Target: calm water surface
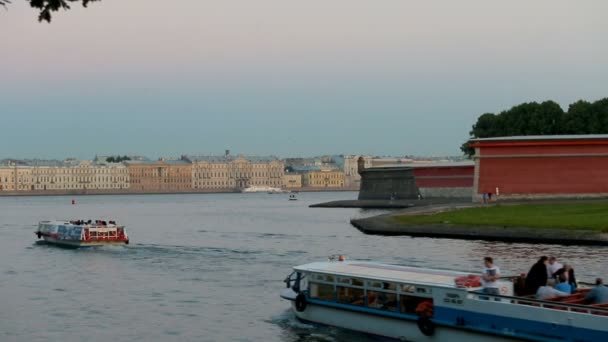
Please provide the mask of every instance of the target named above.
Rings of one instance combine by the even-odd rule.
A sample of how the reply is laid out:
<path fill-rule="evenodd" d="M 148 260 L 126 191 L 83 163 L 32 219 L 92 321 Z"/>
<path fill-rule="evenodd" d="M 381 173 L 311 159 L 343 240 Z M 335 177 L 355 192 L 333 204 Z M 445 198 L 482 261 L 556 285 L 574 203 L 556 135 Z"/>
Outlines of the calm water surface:
<path fill-rule="evenodd" d="M 332 328 L 322 328 L 298 323 L 288 309 L 288 303 L 279 299 L 282 281 L 294 265 L 326 259 L 329 254 L 345 254 L 351 259 L 376 260 L 403 264 L 477 270 L 482 256 L 493 255 L 505 273 L 513 274 L 527 270 L 538 255 L 551 254 L 574 265 L 580 279 L 589 280 L 599 275 L 608 276 L 608 249 L 600 247 L 569 247 L 421 238 L 366 236 L 349 225 L 349 218 L 380 213 L 353 209 L 311 209 L 308 204 L 331 200 L 356 198 L 356 193 L 300 193 L 298 201 L 287 201 L 287 195 L 245 194 L 119 196 L 76 196 L 77 206 L 70 205 L 71 197 L 38 197 L 0 198 L 0 341 L 364 341 L 368 337 Z M 35 244 L 34 225 L 40 220 L 56 218 L 97 218 L 113 218 L 127 225 L 132 244 L 124 247 L 106 247 L 72 250 Z"/>

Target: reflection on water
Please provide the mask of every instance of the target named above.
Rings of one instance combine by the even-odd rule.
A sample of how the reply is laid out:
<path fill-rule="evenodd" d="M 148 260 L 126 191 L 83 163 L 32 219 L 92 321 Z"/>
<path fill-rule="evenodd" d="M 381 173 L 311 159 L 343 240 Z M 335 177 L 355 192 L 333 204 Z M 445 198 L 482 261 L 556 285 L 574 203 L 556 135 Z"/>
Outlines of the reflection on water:
<path fill-rule="evenodd" d="M 130 196 L 91 196 L 78 198 L 78 205 L 72 206 L 70 197 L 40 197 L 0 198 L 0 248 L 4 261 L 0 267 L 0 297 L 3 301 L 0 313 L 0 341 L 39 341 L 57 340 L 76 341 L 215 341 L 230 340 L 253 341 L 365 341 L 368 337 L 338 329 L 303 324 L 295 320 L 285 301 L 279 299 L 278 295 L 283 286 L 282 280 L 294 265 L 324 259 L 331 254 L 345 254 L 351 259 L 374 260 L 403 264 L 478 271 L 483 256 L 493 255 L 505 274 L 515 274 L 527 270 L 540 254 L 556 255 L 560 260 L 574 264 L 579 278 L 589 280 L 608 273 L 608 249 L 604 247 L 587 247 L 519 244 L 441 239 L 371 236 L 364 235 L 349 225 L 349 219 L 383 213 L 375 210 L 307 208 L 309 204 L 325 201 L 355 198 L 356 193 L 300 193 L 297 201 L 288 201 L 287 195 L 249 194 Z M 34 242 L 34 224 L 39 220 L 57 218 L 94 218 L 98 216 L 115 219 L 126 224 L 132 241 L 132 245 L 81 249 L 63 249 Z"/>

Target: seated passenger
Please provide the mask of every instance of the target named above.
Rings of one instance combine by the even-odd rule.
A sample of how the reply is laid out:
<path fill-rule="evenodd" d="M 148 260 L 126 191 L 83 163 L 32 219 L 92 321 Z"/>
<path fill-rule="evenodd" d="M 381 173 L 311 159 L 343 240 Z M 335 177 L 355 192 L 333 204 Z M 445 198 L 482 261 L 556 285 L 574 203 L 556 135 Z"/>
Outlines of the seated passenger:
<path fill-rule="evenodd" d="M 608 303 L 608 288 L 603 284 L 603 280 L 600 278 L 596 278 L 596 287 L 591 290 L 585 297 L 585 302 L 588 304 L 599 304 Z"/>
<path fill-rule="evenodd" d="M 526 294 L 536 294 L 539 288 L 547 285 L 548 273 L 547 269 L 548 257 L 542 256 L 531 268 L 528 273 L 525 282 L 526 290 Z"/>
<path fill-rule="evenodd" d="M 555 286 L 555 280 L 553 279 L 549 279 L 546 286 L 540 286 L 537 291 L 536 294 L 535 298 L 539 300 L 544 300 L 559 297 L 565 297 L 570 295 L 570 293 L 559 291 L 554 288 Z"/>
<path fill-rule="evenodd" d="M 568 284 L 570 285 L 572 289 L 571 293 L 576 293 L 578 286 L 574 272 L 573 268 L 569 265 L 565 264 L 563 268 L 559 269 L 555 274 L 556 280 L 562 273 L 566 276 Z"/>
<path fill-rule="evenodd" d="M 556 290 L 567 293 L 571 294 L 572 292 L 572 287 L 569 283 L 568 280 L 567 273 L 563 273 L 558 276 L 559 283 L 555 286 Z"/>

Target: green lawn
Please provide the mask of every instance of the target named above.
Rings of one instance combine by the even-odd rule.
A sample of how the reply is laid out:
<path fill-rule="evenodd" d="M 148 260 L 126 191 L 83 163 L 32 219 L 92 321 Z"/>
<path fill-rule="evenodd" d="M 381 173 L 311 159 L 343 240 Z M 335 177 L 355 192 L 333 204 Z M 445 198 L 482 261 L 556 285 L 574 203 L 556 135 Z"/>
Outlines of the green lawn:
<path fill-rule="evenodd" d="M 608 202 L 577 202 L 572 203 L 531 204 L 515 205 L 504 205 L 469 208 L 433 214 L 419 215 L 404 215 L 393 217 L 399 222 L 406 224 L 452 224 L 475 225 L 510 226 L 542 228 L 588 229 L 608 232 Z"/>

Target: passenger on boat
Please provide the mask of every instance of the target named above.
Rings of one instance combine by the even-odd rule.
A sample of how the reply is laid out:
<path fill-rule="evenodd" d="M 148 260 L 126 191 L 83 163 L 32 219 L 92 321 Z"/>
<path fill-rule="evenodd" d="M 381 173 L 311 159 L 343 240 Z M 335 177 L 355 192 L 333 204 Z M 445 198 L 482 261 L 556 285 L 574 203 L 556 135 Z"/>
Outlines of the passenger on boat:
<path fill-rule="evenodd" d="M 555 289 L 560 291 L 563 292 L 571 294 L 573 293 L 572 288 L 568 281 L 567 273 L 562 273 L 558 276 L 558 280 L 559 282 L 555 287 Z"/>
<path fill-rule="evenodd" d="M 547 268 L 548 259 L 546 256 L 542 256 L 531 268 L 526 276 L 526 280 L 525 284 L 526 288 L 526 294 L 530 295 L 532 294 L 536 294 L 540 286 L 547 286 L 548 273 Z"/>
<path fill-rule="evenodd" d="M 572 289 L 572 293 L 575 293 L 578 287 L 578 286 L 574 272 L 573 267 L 567 264 L 564 264 L 564 267 L 560 269 L 553 274 L 557 277 L 558 277 L 562 274 L 563 274 L 567 277 L 567 281 L 569 285 L 570 285 Z"/>
<path fill-rule="evenodd" d="M 500 268 L 493 264 L 493 258 L 489 257 L 484 257 L 484 267 L 482 271 L 481 279 L 484 293 L 492 295 L 500 295 L 500 287 L 497 282 L 500 277 Z"/>
<path fill-rule="evenodd" d="M 585 297 L 585 302 L 589 304 L 599 304 L 608 303 L 608 287 L 605 286 L 601 278 L 596 278 L 596 287 L 591 290 Z"/>
<path fill-rule="evenodd" d="M 557 261 L 556 257 L 552 256 L 551 255 L 548 259 L 547 270 L 549 279 L 550 278 L 556 278 L 557 280 L 557 276 L 555 276 L 555 273 L 560 269 L 564 267 L 562 264 Z"/>
<path fill-rule="evenodd" d="M 558 297 L 565 297 L 570 295 L 569 291 L 568 293 L 564 292 L 558 290 L 554 288 L 556 283 L 554 279 L 549 279 L 546 286 L 542 286 L 538 288 L 535 298 L 539 300 L 544 300 L 553 298 Z"/>

